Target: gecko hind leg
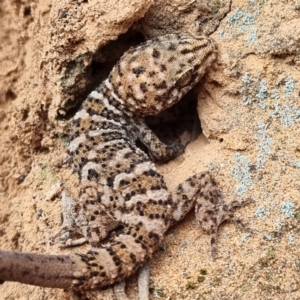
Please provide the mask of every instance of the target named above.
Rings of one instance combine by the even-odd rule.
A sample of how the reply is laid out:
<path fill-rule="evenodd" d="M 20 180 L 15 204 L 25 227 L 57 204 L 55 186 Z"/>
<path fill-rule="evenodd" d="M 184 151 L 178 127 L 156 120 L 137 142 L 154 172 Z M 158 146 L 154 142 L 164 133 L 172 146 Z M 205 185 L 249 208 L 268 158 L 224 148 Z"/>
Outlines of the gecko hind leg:
<path fill-rule="evenodd" d="M 65 188 L 61 194 L 62 210 L 63 222 L 62 227 L 59 232 L 50 238 L 51 244 L 57 244 L 61 248 L 83 245 L 87 240 L 86 238 L 72 239 L 71 236 L 75 235 L 79 230 L 76 225 L 75 219 L 79 218 L 75 210 L 76 202 L 72 196 L 68 192 Z"/>
<path fill-rule="evenodd" d="M 235 200 L 227 204 L 223 204 L 218 207 L 216 214 L 216 221 L 215 225 L 210 228 L 207 226 L 203 226 L 203 222 L 206 214 L 202 214 L 197 211 L 197 205 L 196 208 L 196 215 L 198 215 L 197 220 L 199 225 L 206 231 L 210 234 L 211 256 L 213 260 L 216 258 L 217 248 L 217 235 L 219 226 L 224 222 L 229 221 L 233 221 L 238 230 L 245 231 L 252 233 L 252 229 L 249 228 L 244 225 L 241 219 L 237 218 L 234 214 L 234 209 L 238 208 L 243 207 L 251 203 L 256 202 L 252 198 L 248 198 L 248 199 L 240 201 Z"/>
<path fill-rule="evenodd" d="M 65 188 L 62 193 L 61 202 L 62 200 L 62 206 L 63 224 L 61 230 L 55 235 L 51 239 L 51 243 L 56 244 L 61 248 L 79 246 L 87 242 L 89 242 L 93 248 L 99 246 L 100 242 L 107 237 L 108 233 L 115 229 L 118 225 L 118 223 L 107 215 L 103 210 L 98 208 L 98 213 L 91 223 L 83 213 L 82 214 L 82 209 L 78 209 L 78 205 L 73 197 L 72 197 Z M 73 238 L 79 235 L 83 236 L 79 238 Z"/>
<path fill-rule="evenodd" d="M 233 210 L 238 207 L 242 207 L 255 201 L 250 198 L 241 202 L 237 201 L 233 201 L 228 204 L 224 204 L 221 192 L 212 176 L 209 172 L 204 172 L 196 174 L 188 179 L 178 186 L 176 190 L 172 193 L 174 203 L 173 216 L 174 221 L 180 221 L 195 205 L 195 213 L 198 226 L 208 233 L 210 234 L 211 256 L 214 259 L 216 255 L 217 247 L 217 235 L 219 226 L 226 221 L 233 221 L 239 229 L 245 229 L 245 227 L 240 219 L 235 216 Z"/>
<path fill-rule="evenodd" d="M 234 209 L 246 206 L 246 205 L 256 202 L 250 197 L 246 199 L 241 201 L 235 200 L 227 204 L 224 204 L 223 207 L 223 217 L 220 221 L 219 225 L 225 221 L 233 221 L 238 229 L 242 231 L 246 231 L 251 232 L 253 231 L 245 225 L 242 221 L 241 219 L 237 218 L 234 214 Z"/>

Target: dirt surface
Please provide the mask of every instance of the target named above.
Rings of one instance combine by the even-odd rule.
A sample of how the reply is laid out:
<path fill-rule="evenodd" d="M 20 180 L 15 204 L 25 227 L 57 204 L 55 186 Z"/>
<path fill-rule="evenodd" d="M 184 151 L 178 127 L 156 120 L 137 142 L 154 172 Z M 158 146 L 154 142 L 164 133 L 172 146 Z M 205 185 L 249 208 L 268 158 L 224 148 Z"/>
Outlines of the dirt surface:
<path fill-rule="evenodd" d="M 197 228 L 193 214 L 169 231 L 164 244 L 151 261 L 151 299 L 300 299 L 300 293 L 300 229 L 300 99 L 300 1 L 257 0 L 209 1 L 152 1 L 148 0 L 106 1 L 44 1 L 0 1 L 0 208 L 0 249 L 45 253 L 66 253 L 90 249 L 88 245 L 72 249 L 62 250 L 49 245 L 49 238 L 58 231 L 62 223 L 61 216 L 60 196 L 55 186 L 60 179 L 71 189 L 74 182 L 68 167 L 62 164 L 67 143 L 67 126 L 69 117 L 76 111 L 76 106 L 105 76 L 118 57 L 130 46 L 148 38 L 171 32 L 206 33 L 214 39 L 219 49 L 218 62 L 195 89 L 198 96 L 198 111 L 204 135 L 188 145 L 184 154 L 168 164 L 159 167 L 171 189 L 194 173 L 209 169 L 213 172 L 223 191 L 225 201 L 253 197 L 256 202 L 236 212 L 253 230 L 252 234 L 237 231 L 234 224 L 224 224 L 219 233 L 217 260 L 212 261 L 210 255 L 209 236 Z M 5 282 L 0 288 L 0 299 L 77 299 L 73 293 Z M 89 293 L 87 299 L 113 299 L 111 288 L 97 294 Z M 135 299 L 137 286 L 135 277 L 129 280 L 127 291 L 131 299 Z"/>

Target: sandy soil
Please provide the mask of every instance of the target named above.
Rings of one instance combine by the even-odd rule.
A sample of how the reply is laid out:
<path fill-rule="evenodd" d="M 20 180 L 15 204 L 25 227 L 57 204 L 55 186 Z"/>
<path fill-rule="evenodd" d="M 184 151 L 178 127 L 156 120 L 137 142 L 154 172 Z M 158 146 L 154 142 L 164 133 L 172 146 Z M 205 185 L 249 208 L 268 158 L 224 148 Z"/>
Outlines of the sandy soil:
<path fill-rule="evenodd" d="M 300 84 L 300 1 L 254 0 L 212 1 L 180 0 L 173 1 L 129 0 L 123 1 L 11 0 L 0 1 L 0 190 L 0 249 L 48 253 L 67 253 L 76 249 L 61 250 L 49 244 L 49 238 L 59 230 L 61 223 L 60 196 L 53 187 L 60 180 L 66 181 L 66 185 L 72 185 L 68 167 L 62 164 L 67 143 L 66 128 L 74 106 L 84 99 L 87 93 L 104 78 L 113 64 L 129 46 L 148 38 L 170 32 L 208 33 L 217 43 L 219 50 L 219 60 L 195 90 L 198 95 L 198 112 L 204 134 L 188 146 L 184 154 L 168 164 L 159 167 L 171 189 L 194 173 L 209 169 L 213 172 L 223 191 L 225 201 L 253 197 L 256 202 L 236 212 L 253 231 L 252 235 L 236 230 L 234 224 L 224 224 L 220 230 L 218 244 L 218 257 L 214 262 L 210 258 L 209 236 L 197 228 L 193 214 L 170 230 L 160 251 L 156 253 L 151 261 L 151 299 L 300 299 L 299 221 L 300 217 L 300 104 L 299 100 Z M 5 282 L 0 288 L 0 299 L 77 299 L 73 293 Z M 85 295 L 89 299 L 113 299 L 111 288 L 99 293 Z M 136 277 L 128 281 L 128 295 L 134 300 L 136 295 Z M 75 251 L 85 251 L 90 246 L 84 245 Z"/>

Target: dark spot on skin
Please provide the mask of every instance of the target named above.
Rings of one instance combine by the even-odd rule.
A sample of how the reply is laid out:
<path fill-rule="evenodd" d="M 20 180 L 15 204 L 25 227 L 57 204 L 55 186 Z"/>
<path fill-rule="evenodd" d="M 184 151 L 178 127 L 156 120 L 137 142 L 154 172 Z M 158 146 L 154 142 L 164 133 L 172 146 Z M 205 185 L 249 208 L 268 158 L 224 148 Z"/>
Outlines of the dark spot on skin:
<path fill-rule="evenodd" d="M 155 58 L 159 58 L 161 54 L 160 53 L 157 49 L 154 49 L 153 52 L 152 56 Z"/>
<path fill-rule="evenodd" d="M 73 119 L 72 124 L 73 125 L 76 127 L 80 127 L 80 119 Z"/>
<path fill-rule="evenodd" d="M 91 116 L 99 114 L 98 113 L 98 112 L 89 107 L 86 111 L 87 111 L 87 113 Z"/>
<path fill-rule="evenodd" d="M 211 197 L 209 200 L 212 204 L 215 204 L 217 201 L 214 200 L 216 199 Z"/>
<path fill-rule="evenodd" d="M 152 190 L 159 190 L 162 188 L 158 185 L 154 185 L 149 188 Z"/>
<path fill-rule="evenodd" d="M 100 277 L 106 277 L 106 272 L 104 271 L 100 273 Z"/>
<path fill-rule="evenodd" d="M 99 174 L 93 169 L 89 169 L 88 172 L 88 179 L 90 180 L 94 178 L 97 179 L 99 178 Z"/>
<path fill-rule="evenodd" d="M 137 74 L 137 77 L 140 77 L 138 76 L 146 71 L 145 67 L 139 66 L 141 67 L 133 68 L 132 71 L 136 76 Z"/>
<path fill-rule="evenodd" d="M 142 248 L 142 249 L 147 250 L 149 248 L 143 243 L 141 244 Z"/>
<path fill-rule="evenodd" d="M 99 272 L 97 271 L 93 271 L 90 273 L 92 277 L 95 277 L 99 275 Z"/>
<path fill-rule="evenodd" d="M 176 45 L 174 43 L 170 43 L 170 46 L 169 44 L 168 50 L 173 51 L 177 50 L 176 49 Z"/>
<path fill-rule="evenodd" d="M 108 177 L 107 180 L 107 184 L 109 187 L 113 187 L 113 178 L 112 177 Z"/>
<path fill-rule="evenodd" d="M 131 195 L 130 194 L 126 194 L 124 198 L 126 200 L 124 201 L 129 201 L 131 199 Z"/>
<path fill-rule="evenodd" d="M 147 88 L 146 83 L 140 83 L 140 88 L 143 92 L 147 92 Z"/>
<path fill-rule="evenodd" d="M 197 51 L 206 47 L 207 47 L 207 43 L 203 43 L 205 44 L 198 45 L 193 48 L 187 49 L 185 49 L 181 50 L 181 53 L 184 54 L 193 53 Z M 206 59 L 203 59 L 203 61 L 206 61 Z M 207 52 L 210 53 L 211 55 L 211 52 Z"/>
<path fill-rule="evenodd" d="M 189 60 L 188 58 L 188 63 L 190 64 L 197 58 L 193 56 L 193 58 L 192 56 Z"/>
<path fill-rule="evenodd" d="M 165 98 L 160 95 L 156 95 L 154 99 L 154 100 L 158 102 L 162 102 L 164 99 Z"/>
<path fill-rule="evenodd" d="M 118 266 L 122 263 L 121 262 L 120 258 L 116 255 L 112 257 L 114 258 L 113 259 L 116 265 L 117 266 Z"/>
<path fill-rule="evenodd" d="M 195 187 L 196 183 L 195 185 L 195 182 L 191 181 L 191 184 L 190 182 L 191 187 Z"/>
<path fill-rule="evenodd" d="M 161 72 L 165 72 L 167 70 L 166 65 L 162 64 L 160 67 Z"/>
<path fill-rule="evenodd" d="M 133 171 L 132 170 L 131 168 L 127 168 L 123 171 L 127 174 L 129 174 Z"/>
<path fill-rule="evenodd" d="M 114 253 L 113 249 L 111 248 L 107 248 L 108 253 L 112 256 Z"/>
<path fill-rule="evenodd" d="M 168 63 L 169 61 L 170 63 L 175 61 L 177 59 L 173 56 L 172 56 L 168 59 Z"/>
<path fill-rule="evenodd" d="M 198 210 L 202 207 L 202 203 L 201 205 L 200 203 L 196 205 L 196 210 Z"/>
<path fill-rule="evenodd" d="M 148 77 L 152 77 L 157 73 L 153 71 L 152 71 L 151 72 L 150 71 L 148 75 L 150 76 Z"/>
<path fill-rule="evenodd" d="M 194 64 L 194 71 L 197 71 L 200 67 L 201 65 L 200 64 L 196 64 L 195 66 Z"/>
<path fill-rule="evenodd" d="M 100 235 L 100 229 L 98 228 L 92 228 L 92 232 L 96 233 L 99 237 Z"/>
<path fill-rule="evenodd" d="M 131 183 L 129 181 L 125 180 L 122 179 L 119 184 L 121 186 L 129 185 Z"/>
<path fill-rule="evenodd" d="M 129 60 L 129 64 L 130 63 L 134 62 L 137 58 L 137 56 L 136 55 L 132 55 L 131 59 Z"/>
<path fill-rule="evenodd" d="M 88 161 L 85 157 L 81 157 L 80 159 L 82 164 L 84 164 Z"/>
<path fill-rule="evenodd" d="M 156 233 L 152 232 L 149 232 L 148 235 L 149 238 L 155 240 L 155 242 L 158 242 L 159 241 L 159 237 Z"/>
<path fill-rule="evenodd" d="M 124 158 L 128 159 L 133 153 L 131 152 L 127 153 L 124 155 Z"/>
<path fill-rule="evenodd" d="M 158 84 L 154 84 L 154 86 L 158 89 L 166 89 L 167 87 L 166 81 L 165 80 L 163 81 L 162 82 Z"/>

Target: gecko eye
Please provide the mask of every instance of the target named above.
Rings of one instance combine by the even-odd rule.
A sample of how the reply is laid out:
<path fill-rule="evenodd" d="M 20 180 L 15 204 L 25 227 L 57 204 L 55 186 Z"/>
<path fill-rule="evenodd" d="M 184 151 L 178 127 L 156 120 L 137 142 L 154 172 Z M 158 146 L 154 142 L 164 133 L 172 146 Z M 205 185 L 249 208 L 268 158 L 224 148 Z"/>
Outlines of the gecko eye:
<path fill-rule="evenodd" d="M 181 73 L 176 76 L 176 80 L 175 85 L 177 87 L 183 87 L 188 85 L 191 81 L 193 72 L 192 73 L 192 69 L 188 69 Z"/>

